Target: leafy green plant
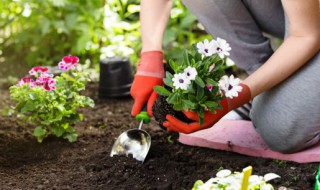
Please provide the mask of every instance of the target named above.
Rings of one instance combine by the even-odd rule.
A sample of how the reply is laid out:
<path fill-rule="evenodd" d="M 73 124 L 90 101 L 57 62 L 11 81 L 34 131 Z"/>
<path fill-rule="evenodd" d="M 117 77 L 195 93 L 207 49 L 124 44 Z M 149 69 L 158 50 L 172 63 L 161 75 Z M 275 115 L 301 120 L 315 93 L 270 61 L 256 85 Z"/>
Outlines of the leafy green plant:
<path fill-rule="evenodd" d="M 34 134 L 38 141 L 38 142 L 42 142 L 45 137 L 51 134 L 67 139 L 71 142 L 74 142 L 77 138 L 77 134 L 73 127 L 77 122 L 83 119 L 83 115 L 78 113 L 77 107 L 94 106 L 94 100 L 79 93 L 85 89 L 85 83 L 89 81 L 88 75 L 83 71 L 78 68 L 78 58 L 70 55 L 71 56 L 65 56 L 59 64 L 59 68 L 65 71 L 59 76 L 54 76 L 50 74 L 48 68 L 39 66 L 32 68 L 29 72 L 30 76 L 23 77 L 18 83 L 17 85 L 10 87 L 10 97 L 17 103 L 14 107 L 17 114 L 23 118 L 23 121 L 29 122 L 35 126 Z"/>
<path fill-rule="evenodd" d="M 208 111 L 215 113 L 217 108 L 221 108 L 220 102 L 222 98 L 227 97 L 231 98 L 237 96 L 240 90 L 239 85 L 240 80 L 236 79 L 232 76 L 229 78 L 225 76 L 223 66 L 226 61 L 226 56 L 228 56 L 231 49 L 226 41 L 219 38 L 217 40 L 205 41 L 192 46 L 193 47 L 191 51 L 185 50 L 182 62 L 177 62 L 170 59 L 169 64 L 174 73 L 166 72 L 166 76 L 163 81 L 166 86 L 156 86 L 154 89 L 159 95 L 166 96 L 166 100 L 169 104 L 173 105 L 173 109 L 179 111 L 185 110 L 188 111 L 197 112 L 199 116 L 200 125 L 202 125 L 205 112 Z"/>

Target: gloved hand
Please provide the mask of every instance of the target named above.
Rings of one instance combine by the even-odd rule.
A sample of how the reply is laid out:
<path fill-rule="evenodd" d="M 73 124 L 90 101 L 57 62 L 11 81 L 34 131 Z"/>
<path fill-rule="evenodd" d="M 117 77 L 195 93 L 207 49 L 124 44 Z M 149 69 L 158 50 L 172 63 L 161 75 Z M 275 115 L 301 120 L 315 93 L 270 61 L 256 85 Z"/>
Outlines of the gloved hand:
<path fill-rule="evenodd" d="M 197 113 L 188 111 L 183 111 L 184 114 L 190 119 L 196 121 L 191 123 L 187 123 L 183 122 L 176 118 L 171 115 L 167 115 L 166 118 L 168 120 L 163 123 L 163 126 L 167 128 L 168 131 L 172 131 L 184 133 L 188 134 L 196 131 L 201 130 L 208 128 L 212 126 L 217 122 L 226 114 L 230 111 L 239 107 L 250 101 L 251 97 L 251 93 L 249 88 L 248 86 L 244 84 L 240 84 L 241 87 L 242 85 L 242 90 L 238 93 L 238 97 L 229 98 L 225 98 L 220 101 L 221 105 L 223 109 L 222 110 L 218 109 L 216 109 L 216 113 L 213 113 L 209 111 L 205 111 L 204 122 L 201 127 L 200 125 L 198 115 Z"/>
<path fill-rule="evenodd" d="M 141 53 L 140 57 L 140 61 L 137 68 L 137 73 L 135 74 L 133 83 L 130 90 L 131 95 L 134 100 L 134 102 L 131 113 L 134 117 L 140 112 L 145 104 L 147 104 L 147 111 L 150 116 L 153 116 L 152 111 L 152 107 L 157 97 L 157 93 L 153 92 L 153 87 L 157 85 L 163 85 L 163 79 L 165 75 L 163 64 L 163 55 L 161 51 L 150 51 Z"/>

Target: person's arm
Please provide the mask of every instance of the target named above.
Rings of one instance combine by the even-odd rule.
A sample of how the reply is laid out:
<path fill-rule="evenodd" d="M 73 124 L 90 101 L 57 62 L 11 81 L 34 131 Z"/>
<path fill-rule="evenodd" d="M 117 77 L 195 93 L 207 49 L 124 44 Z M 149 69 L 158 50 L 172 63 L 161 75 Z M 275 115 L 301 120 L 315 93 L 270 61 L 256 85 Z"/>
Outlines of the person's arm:
<path fill-rule="evenodd" d="M 164 32 L 167 22 L 169 18 L 170 12 L 172 5 L 172 0 L 141 0 L 140 20 L 141 24 L 142 44 L 142 49 L 140 59 L 134 79 L 133 83 L 130 90 L 132 96 L 134 100 L 134 104 L 133 104 L 131 113 L 134 117 L 141 111 L 146 103 L 147 105 L 148 114 L 152 117 L 152 107 L 154 102 L 158 95 L 153 91 L 153 87 L 159 85 L 163 85 L 163 78 L 165 74 L 163 66 L 162 41 Z"/>
<path fill-rule="evenodd" d="M 283 7 L 289 19 L 290 26 L 289 31 L 289 36 L 285 39 L 283 43 L 275 52 L 266 63 L 261 66 L 258 70 L 246 78 L 243 82 L 245 84 L 250 88 L 252 97 L 254 97 L 262 92 L 271 88 L 286 79 L 301 67 L 308 62 L 309 59 L 319 52 L 320 46 L 320 23 L 319 0 L 282 0 Z"/>
<path fill-rule="evenodd" d="M 162 43 L 163 35 L 170 13 L 170 12 L 172 5 L 172 0 L 141 0 L 140 20 L 141 24 L 142 44 L 142 52 L 145 52 L 155 50 L 161 51 L 162 49 Z"/>

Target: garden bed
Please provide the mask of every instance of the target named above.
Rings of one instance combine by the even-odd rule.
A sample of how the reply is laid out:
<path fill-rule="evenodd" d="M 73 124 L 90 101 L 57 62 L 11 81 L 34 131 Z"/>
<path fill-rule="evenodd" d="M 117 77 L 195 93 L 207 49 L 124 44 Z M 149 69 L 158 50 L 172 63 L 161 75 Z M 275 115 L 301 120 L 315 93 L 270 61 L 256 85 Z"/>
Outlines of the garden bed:
<path fill-rule="evenodd" d="M 152 140 L 152 145 L 146 160 L 143 164 L 131 158 L 123 157 L 109 157 L 112 145 L 117 137 L 126 130 L 137 127 L 138 123 L 130 114 L 133 101 L 131 98 L 111 99 L 98 99 L 97 84 L 90 84 L 86 93 L 95 100 L 96 104 L 95 108 L 85 108 L 81 110 L 86 119 L 75 127 L 79 135 L 78 142 L 72 143 L 52 136 L 44 140 L 40 145 L 33 136 L 31 126 L 20 124 L 14 116 L 0 116 L 0 189 L 135 189 L 191 189 L 195 181 L 199 179 L 206 181 L 222 168 L 234 171 L 240 171 L 247 166 L 253 166 L 253 174 L 262 175 L 272 172 L 282 177 L 271 182 L 277 189 L 282 186 L 296 190 L 309 190 L 313 189 L 315 175 L 317 170 L 317 164 L 301 164 L 270 159 L 255 158 L 229 152 L 188 146 L 180 144 L 176 139 L 177 135 L 173 135 L 173 141 L 168 141 L 166 132 L 161 129 L 153 119 L 150 124 L 142 126 L 150 133 Z M 0 109 L 10 104 L 8 98 L 9 94 L 7 90 L 1 90 L 0 99 Z"/>

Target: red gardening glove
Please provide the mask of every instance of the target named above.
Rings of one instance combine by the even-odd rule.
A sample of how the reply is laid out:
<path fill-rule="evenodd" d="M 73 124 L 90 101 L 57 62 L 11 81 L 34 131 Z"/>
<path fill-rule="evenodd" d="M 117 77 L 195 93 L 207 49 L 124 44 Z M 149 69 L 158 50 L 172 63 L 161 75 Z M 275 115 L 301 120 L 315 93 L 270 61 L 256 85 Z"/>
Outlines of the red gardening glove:
<path fill-rule="evenodd" d="M 171 115 L 167 115 L 166 118 L 168 120 L 163 123 L 163 126 L 167 128 L 168 131 L 172 131 L 184 133 L 188 134 L 196 131 L 201 130 L 208 128 L 212 126 L 217 122 L 226 114 L 230 111 L 239 107 L 250 101 L 251 97 L 251 93 L 249 88 L 248 86 L 244 84 L 240 84 L 241 87 L 242 85 L 242 89 L 243 90 L 238 93 L 238 97 L 229 98 L 225 98 L 220 101 L 221 105 L 223 109 L 222 110 L 218 109 L 216 109 L 216 113 L 213 113 L 209 111 L 205 112 L 204 121 L 204 122 L 201 127 L 200 125 L 198 115 L 197 113 L 188 111 L 183 111 L 184 114 L 190 119 L 196 121 L 191 123 L 187 123 L 183 122 L 176 118 Z"/>
<path fill-rule="evenodd" d="M 137 72 L 134 77 L 134 80 L 130 90 L 132 96 L 135 101 L 134 102 L 131 113 L 135 117 L 143 108 L 146 103 L 147 105 L 147 111 L 150 116 L 153 116 L 152 111 L 152 107 L 157 97 L 157 93 L 153 92 L 153 87 L 157 85 L 163 85 L 163 78 L 165 74 L 163 64 L 163 55 L 161 51 L 150 51 L 141 53 L 140 57 L 140 61 L 138 65 Z"/>

